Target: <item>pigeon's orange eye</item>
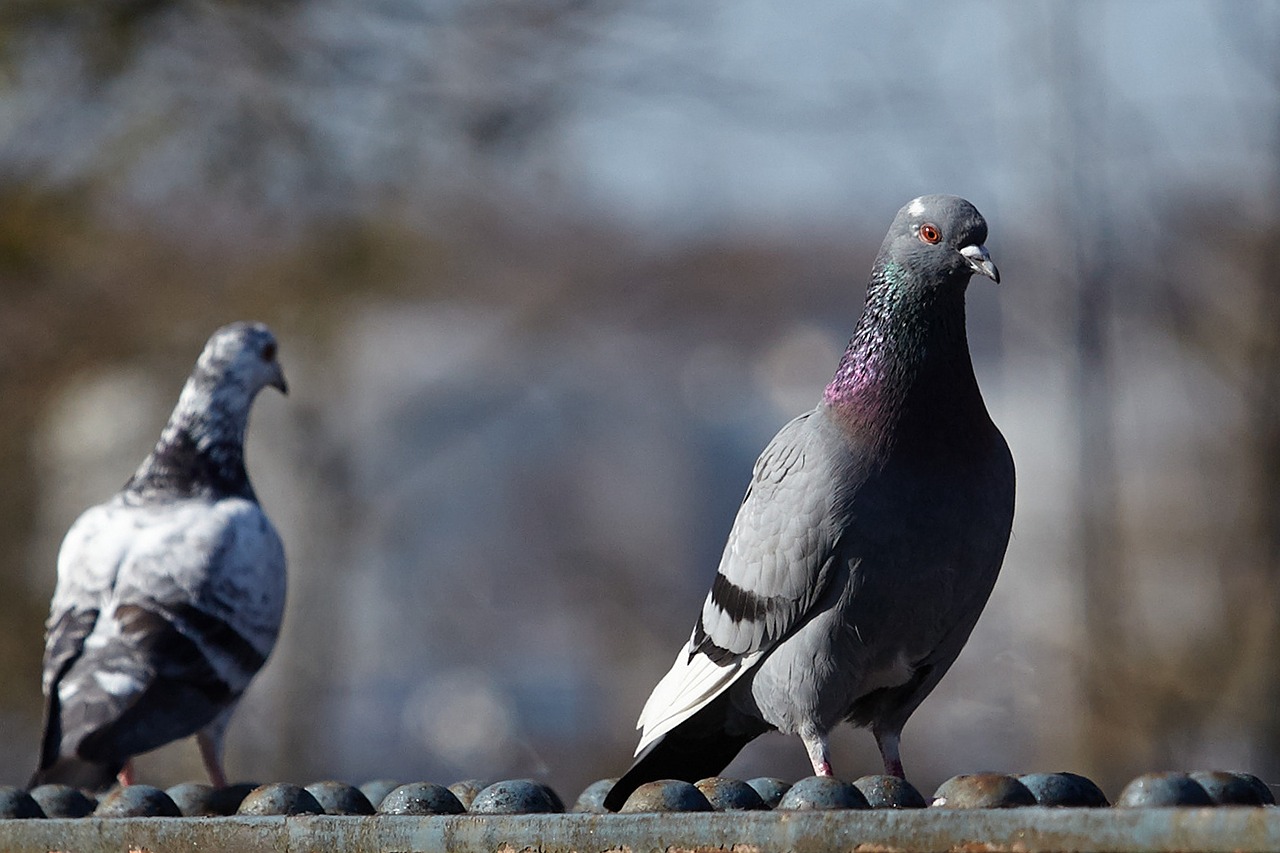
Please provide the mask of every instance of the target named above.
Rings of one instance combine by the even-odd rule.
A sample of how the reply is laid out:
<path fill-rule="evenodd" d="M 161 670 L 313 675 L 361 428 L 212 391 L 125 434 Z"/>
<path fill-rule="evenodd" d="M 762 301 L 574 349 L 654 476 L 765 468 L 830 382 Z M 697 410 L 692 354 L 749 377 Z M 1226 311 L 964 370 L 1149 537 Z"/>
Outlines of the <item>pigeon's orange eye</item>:
<path fill-rule="evenodd" d="M 941 239 L 941 233 L 937 226 L 930 223 L 925 223 L 920 226 L 918 233 L 920 239 L 924 242 L 930 244 L 937 244 Z"/>
<path fill-rule="evenodd" d="M 261 352 L 261 357 L 263 361 L 270 362 L 275 360 L 277 353 L 277 345 L 272 342 L 264 345 Z"/>

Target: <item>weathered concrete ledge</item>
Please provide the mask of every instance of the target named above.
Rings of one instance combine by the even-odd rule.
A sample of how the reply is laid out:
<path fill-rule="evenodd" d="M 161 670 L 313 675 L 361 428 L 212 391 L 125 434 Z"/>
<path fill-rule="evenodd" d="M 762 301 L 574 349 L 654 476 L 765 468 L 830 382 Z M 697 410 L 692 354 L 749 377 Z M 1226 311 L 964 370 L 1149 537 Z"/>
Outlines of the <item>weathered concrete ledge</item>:
<path fill-rule="evenodd" d="M 0 821 L 0 848 L 11 853 L 208 850 L 275 853 L 329 853 L 445 851 L 465 853 L 472 851 L 630 851 L 731 851 L 738 853 L 830 851 L 1117 851 L 1280 851 L 1280 807 L 1218 807 L 1209 808 L 1077 809 L 1035 807 L 982 810 L 858 811 L 603 815 L 559 814 L 506 816 L 242 817 L 212 818 L 37 819 Z"/>

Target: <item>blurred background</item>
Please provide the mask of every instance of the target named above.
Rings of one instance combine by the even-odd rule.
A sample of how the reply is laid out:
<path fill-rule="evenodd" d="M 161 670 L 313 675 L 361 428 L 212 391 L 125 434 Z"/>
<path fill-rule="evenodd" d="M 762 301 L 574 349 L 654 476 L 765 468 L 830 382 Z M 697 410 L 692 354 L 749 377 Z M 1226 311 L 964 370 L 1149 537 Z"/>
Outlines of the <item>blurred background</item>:
<path fill-rule="evenodd" d="M 976 279 L 968 295 L 969 328 L 980 384 L 1019 466 L 1018 514 L 1001 581 L 963 656 L 905 730 L 903 761 L 918 788 L 976 770 L 1085 772 L 1114 794 L 1133 775 L 1159 769 L 1244 769 L 1280 783 L 1280 3 L 1193 2 L 677 2 L 673 0 L 6 0 L 0 8 L 0 647 L 0 783 L 25 783 L 38 747 L 41 639 L 60 538 L 79 511 L 116 491 L 150 449 L 206 336 L 230 319 L 263 319 L 277 331 L 292 394 L 263 393 L 249 430 L 250 475 L 287 544 L 292 587 L 283 638 L 228 734 L 231 776 L 252 780 L 542 778 L 567 796 L 628 766 L 639 707 L 690 631 L 757 453 L 786 420 L 816 403 L 858 316 L 870 262 L 896 209 L 926 191 L 964 194 L 987 216 L 1002 285 Z M 801 744 L 773 734 L 748 747 L 729 775 L 807 776 Z M 143 758 L 141 780 L 161 785 L 201 776 L 190 740 Z M 848 779 L 880 770 L 870 735 L 846 728 L 835 738 L 835 770 Z"/>

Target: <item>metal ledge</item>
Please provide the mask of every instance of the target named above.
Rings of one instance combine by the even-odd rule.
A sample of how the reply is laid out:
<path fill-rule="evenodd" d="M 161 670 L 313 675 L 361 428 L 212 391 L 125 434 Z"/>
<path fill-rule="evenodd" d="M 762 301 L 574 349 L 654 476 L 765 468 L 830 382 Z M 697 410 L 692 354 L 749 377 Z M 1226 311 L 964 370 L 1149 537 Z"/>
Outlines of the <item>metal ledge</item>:
<path fill-rule="evenodd" d="M 781 812 L 694 814 L 460 816 L 437 817 L 339 817 L 44 819 L 0 821 L 0 849 L 14 853 L 194 850 L 290 853 L 450 851 L 456 853 L 476 851 L 629 851 L 725 851 L 753 853 L 827 851 L 1059 851 L 1063 853 L 1082 851 L 1280 851 L 1280 807 L 1239 807 L 1132 809 L 1065 809 L 1028 807 L 1002 810 L 964 810 Z"/>

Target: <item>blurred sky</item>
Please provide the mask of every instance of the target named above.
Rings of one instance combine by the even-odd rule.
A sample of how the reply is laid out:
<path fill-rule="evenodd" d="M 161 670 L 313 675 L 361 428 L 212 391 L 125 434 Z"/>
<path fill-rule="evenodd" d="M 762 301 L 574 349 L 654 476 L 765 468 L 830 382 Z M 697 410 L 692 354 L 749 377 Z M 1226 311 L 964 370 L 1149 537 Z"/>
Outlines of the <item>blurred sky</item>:
<path fill-rule="evenodd" d="M 1011 206 L 1011 213 L 1052 205 L 1058 152 L 1069 143 L 1057 101 L 1072 84 L 1073 71 L 1096 75 L 1104 97 L 1092 103 L 1109 157 L 1091 165 L 1111 176 L 1123 175 L 1123 196 L 1140 199 L 1165 186 L 1203 182 L 1232 193 L 1249 188 L 1272 153 L 1268 139 L 1253 135 L 1252 109 L 1277 95 L 1257 56 L 1244 56 L 1238 7 L 1193 1 L 1086 3 L 916 3 L 907 10 L 894 4 L 833 2 L 786 5 L 759 2 L 703 6 L 688 27 L 658 26 L 642 18 L 619 39 L 649 56 L 670 79 L 659 90 L 592 98 L 569 130 L 573 151 L 581 156 L 583 189 L 603 207 L 624 211 L 644 226 L 677 233 L 701 225 L 845 224 L 919 193 L 941 189 Z M 1077 28 L 1079 59 L 1063 55 L 1063 28 Z M 677 57 L 676 69 L 665 66 L 663 55 Z M 682 70 L 694 91 L 681 91 Z"/>

